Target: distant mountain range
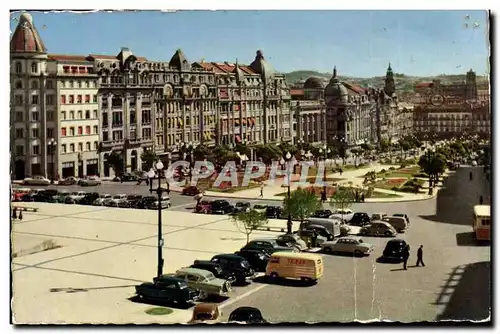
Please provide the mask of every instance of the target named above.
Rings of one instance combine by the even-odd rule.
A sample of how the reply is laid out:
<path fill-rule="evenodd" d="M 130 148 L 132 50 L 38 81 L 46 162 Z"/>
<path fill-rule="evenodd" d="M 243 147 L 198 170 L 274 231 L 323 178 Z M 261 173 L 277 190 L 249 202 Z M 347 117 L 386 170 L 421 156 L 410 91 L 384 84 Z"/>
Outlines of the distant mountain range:
<path fill-rule="evenodd" d="M 413 91 L 415 85 L 422 82 L 430 82 L 434 79 L 440 79 L 442 83 L 459 82 L 465 80 L 465 74 L 461 75 L 448 75 L 444 74 L 436 76 L 430 77 L 407 76 L 407 75 L 400 73 L 394 73 L 396 84 L 396 89 L 399 91 Z M 343 76 L 339 76 L 339 79 L 362 87 L 373 87 L 378 88 L 384 85 L 385 76 L 379 76 L 368 78 L 362 78 Z M 315 71 L 301 70 L 287 73 L 284 74 L 288 84 L 291 85 L 301 79 L 307 80 L 306 79 L 312 76 L 316 76 L 321 78 L 330 79 L 332 75 L 331 73 L 322 73 Z M 477 79 L 478 83 L 487 82 L 489 77 L 477 75 Z"/>

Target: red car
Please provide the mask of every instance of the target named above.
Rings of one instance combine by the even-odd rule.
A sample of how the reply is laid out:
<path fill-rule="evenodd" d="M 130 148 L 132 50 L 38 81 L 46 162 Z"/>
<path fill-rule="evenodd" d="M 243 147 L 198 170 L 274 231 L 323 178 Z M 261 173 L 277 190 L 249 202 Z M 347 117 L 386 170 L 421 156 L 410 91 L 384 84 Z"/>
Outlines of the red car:
<path fill-rule="evenodd" d="M 188 186 L 182 190 L 182 195 L 194 196 L 200 193 L 201 193 L 201 191 L 198 187 L 194 186 Z"/>
<path fill-rule="evenodd" d="M 195 208 L 195 213 L 204 213 L 206 214 L 211 213 L 211 204 L 213 204 L 209 201 L 201 201 Z"/>

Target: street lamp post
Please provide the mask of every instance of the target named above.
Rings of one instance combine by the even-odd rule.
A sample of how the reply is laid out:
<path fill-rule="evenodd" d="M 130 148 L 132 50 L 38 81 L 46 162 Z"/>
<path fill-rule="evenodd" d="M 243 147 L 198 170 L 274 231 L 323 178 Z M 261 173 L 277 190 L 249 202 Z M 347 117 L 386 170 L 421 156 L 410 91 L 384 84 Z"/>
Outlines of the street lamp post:
<path fill-rule="evenodd" d="M 164 241 L 162 237 L 162 205 L 161 201 L 163 192 L 165 192 L 165 189 L 161 188 L 161 172 L 163 169 L 163 163 L 159 160 L 155 165 L 157 174 L 152 167 L 148 173 L 148 177 L 150 180 L 150 188 L 149 190 L 152 195 L 153 191 L 153 186 L 152 184 L 156 173 L 158 178 L 158 185 L 156 191 L 158 198 L 158 252 L 157 277 L 159 278 L 163 273 L 163 263 L 164 261 L 162 255 L 162 248 L 164 244 Z"/>
<path fill-rule="evenodd" d="M 287 171 L 288 185 L 287 190 L 288 206 L 287 227 L 287 233 L 290 234 L 292 233 L 292 228 L 293 224 L 292 222 L 291 211 L 289 205 L 290 205 L 291 191 L 290 187 L 291 179 L 291 172 L 289 167 L 288 165 Z M 286 160 L 288 164 L 291 162 L 291 157 L 292 157 L 290 152 L 287 152 L 285 156 Z"/>
<path fill-rule="evenodd" d="M 433 163 L 432 161 L 434 157 L 433 153 L 430 149 L 426 151 L 427 161 L 428 164 L 432 164 Z M 433 194 L 433 184 L 432 175 L 430 172 L 429 177 L 429 189 L 428 194 L 431 195 Z"/>
<path fill-rule="evenodd" d="M 48 144 L 50 148 L 51 160 L 52 164 L 51 183 L 52 184 L 54 184 L 55 175 L 56 173 L 55 154 L 55 150 L 57 145 L 57 141 L 53 138 L 50 138 Z"/>

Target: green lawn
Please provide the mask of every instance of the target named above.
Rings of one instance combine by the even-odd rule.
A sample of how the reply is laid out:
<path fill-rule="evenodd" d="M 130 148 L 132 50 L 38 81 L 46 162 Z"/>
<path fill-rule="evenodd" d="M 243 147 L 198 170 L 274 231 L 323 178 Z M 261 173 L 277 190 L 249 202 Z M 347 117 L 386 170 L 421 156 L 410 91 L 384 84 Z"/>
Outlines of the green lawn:
<path fill-rule="evenodd" d="M 372 196 L 369 198 L 395 198 L 402 197 L 402 196 L 395 194 L 384 193 L 375 191 L 373 191 Z"/>

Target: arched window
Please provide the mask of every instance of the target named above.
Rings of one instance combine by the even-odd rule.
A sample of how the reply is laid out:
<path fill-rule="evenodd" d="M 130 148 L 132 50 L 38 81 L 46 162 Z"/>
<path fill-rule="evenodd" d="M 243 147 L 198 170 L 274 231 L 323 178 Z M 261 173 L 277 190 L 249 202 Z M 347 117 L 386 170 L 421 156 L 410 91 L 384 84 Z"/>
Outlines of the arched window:
<path fill-rule="evenodd" d="M 21 80 L 19 80 L 15 82 L 15 89 L 21 89 L 23 88 L 23 84 Z"/>
<path fill-rule="evenodd" d="M 15 67 L 15 72 L 18 73 L 22 73 L 22 64 L 20 62 L 16 62 Z"/>
<path fill-rule="evenodd" d="M 37 63 L 33 62 L 31 65 L 31 72 L 33 73 L 37 73 L 38 71 L 38 67 Z"/>
<path fill-rule="evenodd" d="M 33 89 L 37 89 L 39 88 L 39 84 L 37 80 L 33 80 L 31 84 L 31 88 Z"/>

